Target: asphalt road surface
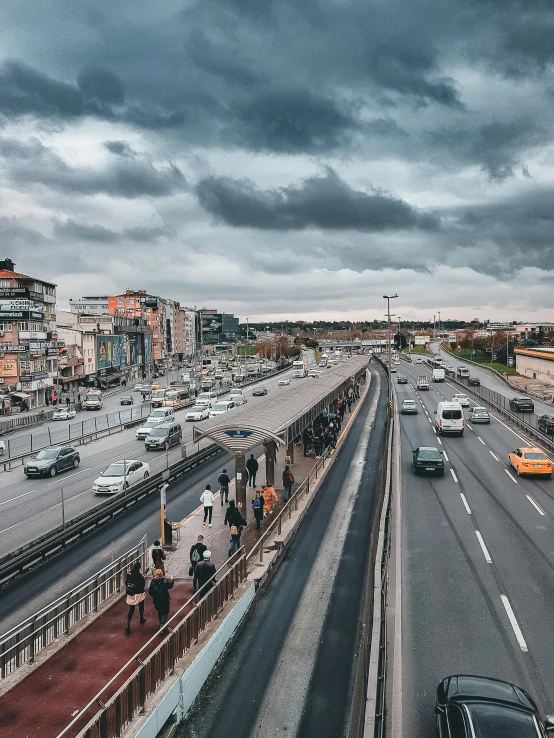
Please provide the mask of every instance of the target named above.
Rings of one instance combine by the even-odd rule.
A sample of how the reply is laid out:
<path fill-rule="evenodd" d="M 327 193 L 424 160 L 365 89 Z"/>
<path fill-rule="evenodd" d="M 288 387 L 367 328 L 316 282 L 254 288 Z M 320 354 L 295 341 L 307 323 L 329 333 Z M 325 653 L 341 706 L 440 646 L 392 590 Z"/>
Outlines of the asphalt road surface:
<path fill-rule="evenodd" d="M 524 687 L 534 696 L 545 715 L 554 711 L 554 662 L 552 658 L 554 591 L 554 480 L 516 477 L 507 465 L 509 452 L 520 445 L 532 445 L 493 412 L 490 425 L 473 425 L 466 420 L 465 436 L 435 436 L 434 411 L 440 399 L 450 399 L 460 388 L 447 382 L 432 384 L 429 391 L 417 392 L 414 379 L 422 373 L 422 366 L 402 364 L 398 370 L 409 379 L 409 385 L 395 385 L 399 402 L 408 398 L 418 400 L 419 415 L 401 415 L 402 541 L 401 716 L 404 737 L 430 738 L 435 735 L 434 702 L 436 686 L 443 677 L 455 673 L 469 673 L 509 680 Z M 411 450 L 421 445 L 435 446 L 445 452 L 445 477 L 415 476 L 411 466 Z"/>
<path fill-rule="evenodd" d="M 386 405 L 385 381 L 377 369 L 372 369 L 371 387 L 353 426 L 298 531 L 286 557 L 266 591 L 252 609 L 245 625 L 223 661 L 205 686 L 188 720 L 178 731 L 179 738 L 262 738 L 282 736 L 309 738 L 339 738 L 344 735 L 351 709 L 352 681 L 362 624 L 361 611 L 362 583 L 367 570 L 370 532 L 375 512 L 376 487 L 384 451 L 384 424 Z"/>

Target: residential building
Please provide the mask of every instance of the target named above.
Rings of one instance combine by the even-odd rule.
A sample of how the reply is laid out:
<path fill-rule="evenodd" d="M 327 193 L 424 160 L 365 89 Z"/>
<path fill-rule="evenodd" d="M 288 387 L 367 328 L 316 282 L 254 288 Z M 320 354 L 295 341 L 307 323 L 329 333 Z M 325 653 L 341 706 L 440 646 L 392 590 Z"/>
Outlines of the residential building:
<path fill-rule="evenodd" d="M 73 313 L 85 315 L 109 315 L 109 300 L 108 296 L 92 297 L 88 297 L 82 297 L 76 300 L 72 299 L 69 300 L 70 310 Z"/>
<path fill-rule="evenodd" d="M 56 314 L 57 322 L 58 346 L 58 373 L 57 384 L 60 392 L 69 392 L 77 388 L 85 379 L 85 362 L 83 352 L 82 330 L 79 323 L 80 315 L 72 312 L 57 310 Z"/>
<path fill-rule="evenodd" d="M 184 330 L 184 342 L 183 353 L 185 359 L 190 359 L 196 355 L 197 347 L 197 316 L 195 310 L 191 308 L 179 308 L 182 315 Z"/>
<path fill-rule="evenodd" d="M 56 299 L 56 285 L 47 281 L 16 272 L 15 265 L 10 258 L 0 260 L 0 372 L 1 406 L 2 412 L 9 412 L 14 405 L 24 409 L 44 406 L 49 402 L 57 374 L 58 349 L 57 344 L 55 307 Z"/>
<path fill-rule="evenodd" d="M 152 355 L 154 363 L 161 363 L 167 356 L 166 341 L 166 301 L 159 297 L 148 294 L 145 290 L 133 290 L 127 289 L 124 294 L 108 297 L 108 304 L 109 314 L 123 316 L 130 318 L 144 319 L 151 331 L 152 341 Z"/>

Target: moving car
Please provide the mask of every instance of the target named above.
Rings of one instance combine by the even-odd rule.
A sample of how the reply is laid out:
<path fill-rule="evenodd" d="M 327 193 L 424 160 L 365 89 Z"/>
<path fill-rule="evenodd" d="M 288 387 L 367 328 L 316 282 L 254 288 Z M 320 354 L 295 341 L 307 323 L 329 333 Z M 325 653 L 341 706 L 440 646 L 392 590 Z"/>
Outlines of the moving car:
<path fill-rule="evenodd" d="M 52 417 L 52 420 L 56 421 L 72 419 L 76 416 L 76 412 L 75 408 L 71 407 L 60 407 L 55 410 Z"/>
<path fill-rule="evenodd" d="M 532 400 L 528 398 L 523 397 L 510 398 L 510 409 L 516 412 L 529 413 L 534 413 L 534 404 Z"/>
<path fill-rule="evenodd" d="M 267 387 L 258 387 L 253 390 L 253 396 L 263 396 L 268 394 L 268 390 Z"/>
<path fill-rule="evenodd" d="M 480 386 L 480 380 L 479 378 L 474 376 L 470 376 L 468 382 L 469 385 L 472 386 Z"/>
<path fill-rule="evenodd" d="M 201 421 L 205 419 L 209 418 L 210 406 L 208 405 L 195 405 L 186 413 L 185 418 L 185 422 L 196 421 Z"/>
<path fill-rule="evenodd" d="M 143 389 L 143 388 L 148 389 L 148 385 L 144 385 L 141 383 L 136 383 L 133 388 L 133 391 L 141 392 Z"/>
<path fill-rule="evenodd" d="M 470 401 L 468 397 L 468 396 L 463 393 L 456 393 L 452 398 L 452 402 L 456 402 L 458 403 L 463 407 L 469 407 L 470 405 Z"/>
<path fill-rule="evenodd" d="M 456 401 L 448 402 L 442 401 L 438 403 L 435 413 L 435 427 L 439 435 L 446 433 L 456 433 L 463 437 L 465 423 L 461 404 Z"/>
<path fill-rule="evenodd" d="M 150 474 L 150 471 L 148 463 L 136 460 L 125 460 L 112 463 L 93 483 L 93 492 L 96 494 L 116 494 L 148 478 Z"/>
<path fill-rule="evenodd" d="M 80 455 L 72 446 L 64 446 L 62 447 L 54 447 L 42 449 L 38 454 L 27 462 L 24 466 L 24 472 L 27 477 L 40 476 L 46 476 L 55 477 L 57 473 L 70 469 L 77 468 L 80 462 Z"/>
<path fill-rule="evenodd" d="M 151 410 L 147 420 L 156 419 L 160 422 L 164 422 L 169 421 L 174 419 L 174 410 L 171 408 L 162 407 Z"/>
<path fill-rule="evenodd" d="M 540 718 L 536 704 L 526 691 L 508 682 L 484 677 L 468 675 L 455 675 L 444 678 L 437 688 L 435 713 L 437 717 L 437 737 L 442 738 L 541 738 L 554 734 L 554 723 L 548 718 L 544 724 Z"/>
<path fill-rule="evenodd" d="M 400 414 L 418 414 L 418 409 L 416 401 L 411 399 L 407 399 L 402 401 L 400 408 Z"/>
<path fill-rule="evenodd" d="M 307 374 L 308 377 L 316 378 L 318 377 L 318 373 L 317 370 L 313 369 L 310 369 Z"/>
<path fill-rule="evenodd" d="M 390 370 L 391 373 L 397 373 L 397 369 L 396 366 L 393 365 Z"/>
<path fill-rule="evenodd" d="M 416 385 L 417 389 L 421 391 L 421 390 L 425 390 L 429 391 L 429 379 L 427 375 L 417 376 Z"/>
<path fill-rule="evenodd" d="M 538 429 L 545 433 L 554 435 L 554 414 L 546 414 L 538 418 Z"/>
<path fill-rule="evenodd" d="M 168 423 L 162 423 L 151 429 L 145 440 L 145 450 L 152 450 L 163 449 L 168 450 L 171 446 L 180 444 L 182 437 L 182 431 L 180 423 L 170 422 Z"/>
<path fill-rule="evenodd" d="M 144 440 L 152 428 L 156 427 L 158 425 L 166 419 L 163 418 L 148 418 L 144 424 L 137 429 L 135 435 L 138 440 Z"/>
<path fill-rule="evenodd" d="M 490 424 L 490 414 L 486 408 L 476 406 L 471 408 L 468 414 L 468 419 L 473 423 L 485 423 Z"/>
<path fill-rule="evenodd" d="M 244 396 L 240 395 L 234 395 L 229 399 L 232 399 L 234 403 L 235 406 L 241 406 L 247 404 L 247 400 Z"/>
<path fill-rule="evenodd" d="M 134 403 L 134 399 L 132 395 L 123 395 L 120 400 L 120 405 L 130 405 Z"/>
<path fill-rule="evenodd" d="M 419 447 L 412 451 L 412 464 L 415 474 L 422 472 L 444 475 L 444 459 L 441 451 L 435 447 Z"/>
<path fill-rule="evenodd" d="M 399 375 L 397 379 L 397 383 L 400 384 L 407 384 L 408 382 L 407 378 L 405 376 L 401 375 Z"/>
<path fill-rule="evenodd" d="M 552 478 L 553 465 L 551 461 L 539 448 L 533 447 L 520 447 L 509 454 L 509 465 L 514 468 L 518 476 L 535 474 Z"/>
<path fill-rule="evenodd" d="M 285 386 L 290 384 L 290 379 L 288 378 L 282 378 L 278 380 L 278 385 L 281 386 Z"/>
<path fill-rule="evenodd" d="M 416 364 L 422 364 L 423 362 L 421 358 L 416 358 L 415 361 Z"/>
<path fill-rule="evenodd" d="M 102 408 L 103 404 L 102 394 L 100 390 L 96 389 L 93 389 L 88 391 L 83 404 L 86 411 L 87 410 L 98 410 Z"/>
<path fill-rule="evenodd" d="M 209 418 L 216 417 L 229 411 L 235 406 L 233 400 L 224 400 L 217 403 L 211 408 Z"/>

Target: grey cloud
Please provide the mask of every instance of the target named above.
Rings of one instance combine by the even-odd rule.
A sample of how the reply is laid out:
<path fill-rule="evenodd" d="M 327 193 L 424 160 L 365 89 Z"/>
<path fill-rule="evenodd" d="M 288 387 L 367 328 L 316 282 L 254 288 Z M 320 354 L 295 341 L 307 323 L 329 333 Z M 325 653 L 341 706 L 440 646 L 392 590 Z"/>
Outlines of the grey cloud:
<path fill-rule="evenodd" d="M 77 78 L 78 86 L 85 99 L 96 99 L 103 103 L 116 104 L 123 104 L 125 99 L 125 89 L 121 80 L 112 73 L 102 69 L 92 68 L 83 71 Z"/>
<path fill-rule="evenodd" d="M 105 147 L 112 154 L 125 157 L 135 154 L 129 144 L 125 141 L 117 140 L 111 140 L 103 142 Z"/>
<path fill-rule="evenodd" d="M 78 223 L 71 219 L 69 219 L 64 223 L 56 222 L 54 226 L 54 236 L 69 239 L 74 239 L 96 243 L 102 243 L 107 244 L 114 243 L 120 240 L 120 235 L 113 231 L 98 225 L 87 225 Z"/>
<path fill-rule="evenodd" d="M 196 190 L 200 201 L 204 208 L 221 221 L 233 226 L 272 230 L 294 230 L 312 227 L 328 230 L 349 229 L 363 231 L 375 231 L 411 229 L 436 230 L 439 226 L 439 220 L 433 215 L 423 213 L 402 200 L 387 193 L 374 190 L 368 193 L 354 190 L 338 177 L 334 171 L 328 169 L 325 176 L 306 179 L 300 187 L 291 186 L 277 190 L 259 191 L 252 182 L 221 177 L 209 177 L 198 183 Z"/>
<path fill-rule="evenodd" d="M 40 116 L 58 116 L 64 118 L 74 118 L 83 114 L 83 100 L 76 86 L 52 79 L 27 65 L 16 61 L 6 61 L 0 69 L 0 112 L 7 116 L 17 116 L 29 114 Z"/>

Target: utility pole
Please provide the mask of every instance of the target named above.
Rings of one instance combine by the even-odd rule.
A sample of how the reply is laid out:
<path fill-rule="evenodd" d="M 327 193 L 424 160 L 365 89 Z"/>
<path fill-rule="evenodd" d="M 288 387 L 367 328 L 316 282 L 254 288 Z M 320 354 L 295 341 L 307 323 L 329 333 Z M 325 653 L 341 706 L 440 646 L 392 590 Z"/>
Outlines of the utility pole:
<path fill-rule="evenodd" d="M 388 392 L 389 406 L 392 410 L 392 390 L 391 367 L 391 323 L 390 304 L 390 300 L 399 297 L 395 294 L 391 296 L 383 295 L 383 298 L 387 300 L 388 333 Z"/>
<path fill-rule="evenodd" d="M 438 311 L 439 320 L 438 324 L 439 342 L 440 344 L 441 340 L 441 311 Z"/>

